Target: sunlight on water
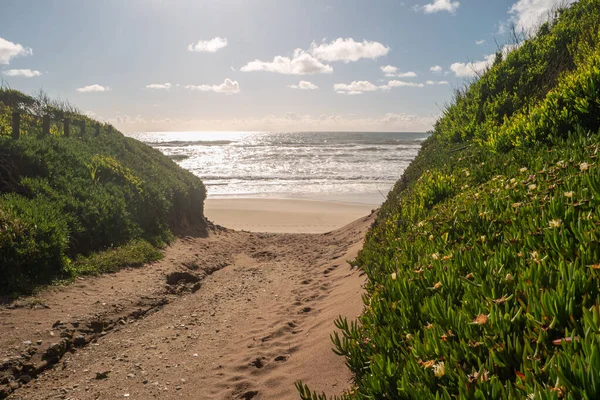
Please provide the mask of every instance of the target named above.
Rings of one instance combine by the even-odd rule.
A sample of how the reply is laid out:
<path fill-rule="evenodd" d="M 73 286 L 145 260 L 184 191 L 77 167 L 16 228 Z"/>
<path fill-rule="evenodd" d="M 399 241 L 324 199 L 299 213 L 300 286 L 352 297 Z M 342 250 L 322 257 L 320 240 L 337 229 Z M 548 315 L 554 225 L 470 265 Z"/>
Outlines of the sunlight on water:
<path fill-rule="evenodd" d="M 423 140 L 428 136 L 424 133 L 285 132 L 144 132 L 129 135 L 156 148 L 174 160 L 182 167 L 202 178 L 208 189 L 209 197 L 267 197 L 300 198 L 379 204 L 417 153 Z"/>

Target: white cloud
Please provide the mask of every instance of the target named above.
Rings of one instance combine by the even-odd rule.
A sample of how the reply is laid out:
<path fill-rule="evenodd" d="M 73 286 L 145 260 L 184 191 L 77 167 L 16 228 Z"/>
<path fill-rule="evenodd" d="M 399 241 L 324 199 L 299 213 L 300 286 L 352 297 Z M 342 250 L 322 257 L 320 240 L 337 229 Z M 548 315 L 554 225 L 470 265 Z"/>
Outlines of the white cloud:
<path fill-rule="evenodd" d="M 31 48 L 24 48 L 22 45 L 11 42 L 0 37 L 0 64 L 8 65 L 10 61 L 14 57 L 30 55 L 33 53 Z"/>
<path fill-rule="evenodd" d="M 302 80 L 296 85 L 290 85 L 289 87 L 293 89 L 309 90 L 313 90 L 318 89 L 318 86 L 309 81 L 306 81 Z"/>
<path fill-rule="evenodd" d="M 240 92 L 240 86 L 238 82 L 227 78 L 222 84 L 216 85 L 188 85 L 184 87 L 189 90 L 206 91 L 212 91 L 216 93 L 235 94 Z"/>
<path fill-rule="evenodd" d="M 389 65 L 388 65 L 380 67 L 380 69 L 387 75 L 385 76 L 391 75 L 389 76 L 394 76 L 396 73 L 398 69 L 397 67 Z"/>
<path fill-rule="evenodd" d="M 2 72 L 4 76 L 15 77 L 24 77 L 29 78 L 39 76 L 41 75 L 41 72 L 36 70 L 26 69 L 10 69 L 12 70 L 7 70 Z"/>
<path fill-rule="evenodd" d="M 370 92 L 377 91 L 383 88 L 368 81 L 354 81 L 349 84 L 339 83 L 334 85 L 334 89 L 336 93 L 341 94 L 355 95 L 364 93 L 365 92 Z"/>
<path fill-rule="evenodd" d="M 162 84 L 152 84 L 146 85 L 146 88 L 151 89 L 157 89 L 168 90 L 172 87 L 171 83 L 167 83 L 169 82 Z"/>
<path fill-rule="evenodd" d="M 476 45 L 482 45 L 486 43 L 486 41 L 484 40 L 476 40 Z"/>
<path fill-rule="evenodd" d="M 207 52 L 214 53 L 228 45 L 228 42 L 226 38 L 216 37 L 209 40 L 204 40 L 206 41 L 201 40 L 195 43 L 188 45 L 188 50 L 198 52 Z"/>
<path fill-rule="evenodd" d="M 240 71 L 244 72 L 257 71 L 265 71 L 291 75 L 302 75 L 322 73 L 330 73 L 334 70 L 331 66 L 322 63 L 311 55 L 300 49 L 296 49 L 292 58 L 281 56 L 275 56 L 272 62 L 256 60 L 250 62 L 241 68 Z"/>
<path fill-rule="evenodd" d="M 441 66 L 437 65 L 430 67 L 429 71 L 436 73 L 441 73 L 443 69 Z"/>
<path fill-rule="evenodd" d="M 536 28 L 543 23 L 549 20 L 552 16 L 552 11 L 559 6 L 565 6 L 573 3 L 578 0 L 519 0 L 508 10 L 511 15 L 510 21 L 515 24 L 516 28 L 520 31 L 528 32 Z"/>
<path fill-rule="evenodd" d="M 81 93 L 92 92 L 102 92 L 111 91 L 110 87 L 98 85 L 99 84 L 93 84 L 95 85 L 90 85 L 79 88 L 76 89 L 76 91 Z"/>
<path fill-rule="evenodd" d="M 399 77 L 404 78 L 410 78 L 417 77 L 417 74 L 414 72 L 411 71 L 403 73 L 399 73 L 395 76 Z"/>
<path fill-rule="evenodd" d="M 427 85 L 447 85 L 450 83 L 446 81 L 435 81 L 429 80 L 424 83 Z"/>
<path fill-rule="evenodd" d="M 425 14 L 435 13 L 439 12 L 444 11 L 454 14 L 460 6 L 460 2 L 456 1 L 446 0 L 434 0 L 433 3 L 427 4 L 422 7 L 417 7 L 418 10 L 423 10 Z"/>
<path fill-rule="evenodd" d="M 390 65 L 386 65 L 388 66 L 382 66 L 381 69 L 385 74 L 385 76 L 389 77 L 393 77 L 410 78 L 417 77 L 416 73 L 411 71 L 402 73 L 403 72 L 398 72 L 398 68 Z"/>
<path fill-rule="evenodd" d="M 386 86 L 389 87 L 424 87 L 424 84 L 422 83 L 409 82 L 397 80 L 392 80 L 388 82 Z"/>
<path fill-rule="evenodd" d="M 357 61 L 362 58 L 373 59 L 387 55 L 390 50 L 390 48 L 378 42 L 364 40 L 361 42 L 357 42 L 352 38 L 339 38 L 329 43 L 324 43 L 318 44 L 313 41 L 308 52 L 318 59 L 329 62 L 338 61 L 342 61 L 346 63 Z"/>
<path fill-rule="evenodd" d="M 453 63 L 450 67 L 457 77 L 473 77 L 481 75 L 487 69 L 492 65 L 495 59 L 496 55 L 494 54 L 485 55 L 484 60 L 464 63 L 460 62 Z M 508 53 L 514 50 L 519 46 L 515 45 L 505 45 L 502 50 L 502 53 L 505 58 Z"/>

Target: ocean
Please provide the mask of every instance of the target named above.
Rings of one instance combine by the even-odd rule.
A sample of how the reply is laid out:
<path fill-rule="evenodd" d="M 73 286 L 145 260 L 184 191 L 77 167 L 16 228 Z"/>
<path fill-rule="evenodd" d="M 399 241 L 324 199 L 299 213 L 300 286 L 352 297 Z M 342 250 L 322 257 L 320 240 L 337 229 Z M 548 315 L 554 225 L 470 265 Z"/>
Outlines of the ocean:
<path fill-rule="evenodd" d="M 371 204 L 380 204 L 408 165 L 417 154 L 423 140 L 428 136 L 424 133 L 334 132 L 141 132 L 128 135 L 154 147 L 202 179 L 207 187 L 209 198 L 230 197 L 254 197 L 293 198 Z"/>

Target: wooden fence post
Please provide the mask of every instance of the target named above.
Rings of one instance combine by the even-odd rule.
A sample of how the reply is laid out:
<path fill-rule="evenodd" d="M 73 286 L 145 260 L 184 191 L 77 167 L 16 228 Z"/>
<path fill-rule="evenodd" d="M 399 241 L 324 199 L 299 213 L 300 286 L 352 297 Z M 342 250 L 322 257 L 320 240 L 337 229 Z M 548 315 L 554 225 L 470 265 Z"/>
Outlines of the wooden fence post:
<path fill-rule="evenodd" d="M 100 124 L 101 123 L 97 122 L 95 128 L 95 136 L 99 136 L 100 134 Z"/>
<path fill-rule="evenodd" d="M 68 118 L 64 118 L 63 122 L 64 126 L 64 135 L 65 137 L 69 137 L 70 135 L 70 122 Z"/>
<path fill-rule="evenodd" d="M 17 140 L 20 136 L 20 113 L 18 112 L 13 112 L 12 115 L 12 138 Z"/>
<path fill-rule="evenodd" d="M 45 135 L 50 135 L 50 116 L 48 115 L 44 115 L 42 119 L 42 134 Z"/>
<path fill-rule="evenodd" d="M 85 134 L 85 121 L 81 121 L 79 122 L 80 130 L 80 137 L 82 137 L 83 138 Z"/>

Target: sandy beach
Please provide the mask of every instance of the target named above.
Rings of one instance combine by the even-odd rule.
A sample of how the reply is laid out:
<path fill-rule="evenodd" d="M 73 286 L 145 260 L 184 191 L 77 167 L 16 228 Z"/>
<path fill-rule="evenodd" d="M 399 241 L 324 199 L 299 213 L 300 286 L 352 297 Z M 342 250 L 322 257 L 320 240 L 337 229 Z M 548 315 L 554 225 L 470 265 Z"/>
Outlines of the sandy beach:
<path fill-rule="evenodd" d="M 334 320 L 340 315 L 353 319 L 361 314 L 364 277 L 347 263 L 360 251 L 364 236 L 375 217 L 370 206 L 295 200 L 208 200 L 206 208 L 209 218 L 228 228 L 212 227 L 206 237 L 181 237 L 166 250 L 164 260 L 142 267 L 96 277 L 78 278 L 73 284 L 41 291 L 37 296 L 0 307 L 0 346 L 6 370 L 24 371 L 29 384 L 21 386 L 13 396 L 30 399 L 73 398 L 90 400 L 99 398 L 164 399 L 231 399 L 278 400 L 299 398 L 294 384 L 300 380 L 329 395 L 340 395 L 352 382 L 344 358 L 334 355 L 329 335 L 335 330 Z M 295 233 L 261 233 L 255 231 L 288 232 L 321 232 L 317 234 Z M 33 354 L 24 365 L 21 354 Z M 229 227 L 254 231 L 233 230 Z"/>
<path fill-rule="evenodd" d="M 205 203 L 205 213 L 208 219 L 219 225 L 238 230 L 257 232 L 286 233 L 324 233 L 340 228 L 361 217 L 369 214 L 378 206 L 374 205 L 310 200 L 260 198 L 209 198 Z"/>

